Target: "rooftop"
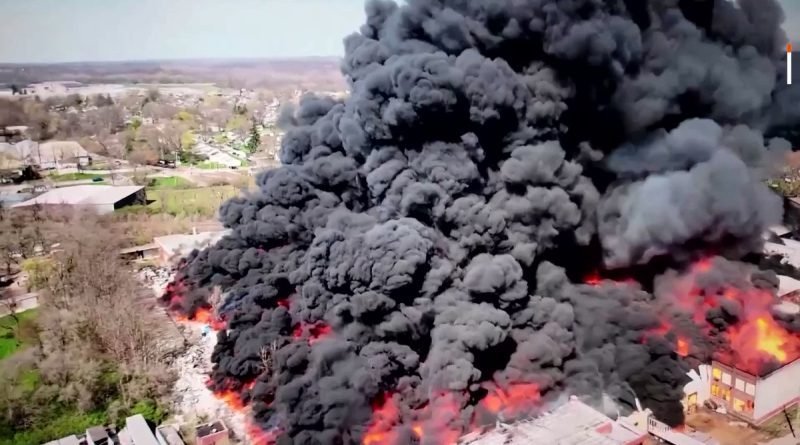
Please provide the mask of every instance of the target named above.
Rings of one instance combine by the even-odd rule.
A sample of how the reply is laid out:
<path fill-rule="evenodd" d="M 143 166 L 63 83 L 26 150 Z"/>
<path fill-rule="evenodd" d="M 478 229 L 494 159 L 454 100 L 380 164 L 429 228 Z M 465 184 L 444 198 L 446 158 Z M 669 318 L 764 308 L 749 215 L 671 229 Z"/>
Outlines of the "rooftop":
<path fill-rule="evenodd" d="M 27 201 L 14 205 L 16 207 L 35 205 L 107 205 L 113 204 L 145 188 L 141 186 L 83 185 L 75 186 L 58 188 L 53 189 Z"/>
<path fill-rule="evenodd" d="M 792 355 L 783 363 L 776 361 L 762 364 L 761 369 L 742 369 L 741 364 L 737 365 L 732 363 L 737 359 L 734 357 L 726 357 L 720 356 L 712 358 L 712 365 L 715 363 L 720 364 L 755 377 L 760 380 L 763 380 L 773 376 L 781 370 L 789 368 L 791 365 L 800 364 L 800 356 L 796 355 Z"/>
<path fill-rule="evenodd" d="M 98 426 L 97 426 L 86 429 L 86 436 L 90 439 L 96 444 L 102 443 L 102 441 L 108 441 L 109 437 L 108 433 L 104 427 Z"/>
<path fill-rule="evenodd" d="M 147 422 L 141 414 L 126 418 L 126 425 L 125 429 L 130 440 L 134 445 L 159 445 L 159 444 L 154 435 Z"/>
<path fill-rule="evenodd" d="M 162 436 L 163 441 L 165 441 L 167 445 L 185 445 L 185 444 L 180 435 L 178 428 L 174 426 L 170 425 L 162 425 L 157 428 L 158 433 Z"/>
<path fill-rule="evenodd" d="M 223 431 L 228 431 L 226 426 L 221 420 L 218 420 L 205 424 L 197 426 L 196 431 L 196 435 L 198 438 L 203 437 Z"/>
<path fill-rule="evenodd" d="M 537 418 L 508 425 L 503 424 L 484 434 L 468 434 L 458 442 L 462 445 L 518 445 L 541 444 L 580 445 L 624 445 L 646 436 L 646 432 L 637 430 L 632 427 L 613 420 L 573 397 L 571 400 L 552 411 Z"/>
<path fill-rule="evenodd" d="M 154 238 L 154 243 L 164 250 L 170 255 L 179 254 L 187 254 L 196 248 L 203 248 L 216 242 L 229 233 L 231 230 L 221 230 L 223 231 L 203 232 L 195 234 L 180 234 L 168 235 Z"/>

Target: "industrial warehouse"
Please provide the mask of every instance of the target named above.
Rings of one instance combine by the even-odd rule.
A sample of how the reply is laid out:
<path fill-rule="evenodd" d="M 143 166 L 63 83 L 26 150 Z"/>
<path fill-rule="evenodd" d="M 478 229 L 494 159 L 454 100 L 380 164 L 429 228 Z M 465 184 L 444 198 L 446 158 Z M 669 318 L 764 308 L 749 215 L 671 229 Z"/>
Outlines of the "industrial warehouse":
<path fill-rule="evenodd" d="M 135 205 L 146 205 L 145 187 L 139 186 L 82 185 L 80 185 L 52 189 L 34 198 L 13 205 L 14 208 L 34 206 L 67 206 L 94 211 L 100 214 L 107 214 L 124 207 Z"/>

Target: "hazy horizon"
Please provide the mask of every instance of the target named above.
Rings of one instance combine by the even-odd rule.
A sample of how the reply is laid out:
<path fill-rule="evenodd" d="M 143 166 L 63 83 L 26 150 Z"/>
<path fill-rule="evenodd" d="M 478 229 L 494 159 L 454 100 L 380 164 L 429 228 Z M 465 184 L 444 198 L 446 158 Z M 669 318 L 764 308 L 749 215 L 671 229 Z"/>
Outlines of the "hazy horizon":
<path fill-rule="evenodd" d="M 0 29 L 0 64 L 24 65 L 29 64 L 96 63 L 256 60 L 281 60 L 342 57 L 344 37 L 356 31 L 364 21 L 364 0 L 187 0 L 115 0 L 112 8 L 100 0 L 0 0 L 0 8 L 8 18 Z M 780 0 L 787 16 L 785 28 L 790 39 L 800 41 L 800 0 Z"/>

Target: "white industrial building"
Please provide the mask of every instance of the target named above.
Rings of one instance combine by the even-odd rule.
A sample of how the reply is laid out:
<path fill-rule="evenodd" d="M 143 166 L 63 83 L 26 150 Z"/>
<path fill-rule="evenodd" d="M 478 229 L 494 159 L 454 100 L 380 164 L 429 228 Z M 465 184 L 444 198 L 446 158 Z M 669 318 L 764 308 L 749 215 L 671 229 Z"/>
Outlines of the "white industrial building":
<path fill-rule="evenodd" d="M 28 140 L 24 140 L 16 143 L 0 143 L 0 153 L 17 160 L 25 165 L 32 165 L 37 166 L 42 169 L 54 169 L 68 167 L 75 167 L 79 165 L 86 165 L 90 163 L 91 155 L 78 143 L 74 141 L 52 141 L 41 143 Z"/>
<path fill-rule="evenodd" d="M 642 445 L 648 436 L 646 430 L 637 428 L 621 419 L 614 421 L 575 398 L 571 398 L 568 402 L 563 404 L 546 414 L 536 418 L 511 424 L 499 424 L 492 430 L 482 434 L 474 432 L 459 439 L 458 445 L 518 445 L 541 444 L 586 445 Z"/>
<path fill-rule="evenodd" d="M 739 369 L 734 366 L 714 360 L 710 365 L 700 365 L 698 369 L 688 373 L 692 380 L 684 388 L 684 405 L 687 411 L 691 412 L 709 401 L 731 415 L 756 425 L 762 424 L 791 407 L 797 405 L 800 400 L 800 358 L 795 360 L 769 373 L 762 375 L 756 375 Z"/>
<path fill-rule="evenodd" d="M 32 199 L 12 205 L 16 208 L 36 205 L 47 206 L 63 205 L 89 209 L 101 214 L 110 213 L 117 209 L 132 205 L 146 205 L 146 196 L 144 187 L 138 186 L 82 185 L 52 189 Z"/>

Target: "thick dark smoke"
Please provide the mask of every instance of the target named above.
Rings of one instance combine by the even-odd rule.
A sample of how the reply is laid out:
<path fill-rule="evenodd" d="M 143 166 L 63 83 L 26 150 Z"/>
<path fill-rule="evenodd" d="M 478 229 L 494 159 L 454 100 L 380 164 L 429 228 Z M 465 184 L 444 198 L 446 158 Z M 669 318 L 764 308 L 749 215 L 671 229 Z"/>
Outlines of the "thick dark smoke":
<path fill-rule="evenodd" d="M 346 39 L 343 69 L 352 90 L 347 100 L 307 97 L 285 119 L 288 129 L 281 150 L 282 167 L 260 174 L 257 191 L 227 202 L 220 217 L 233 234 L 192 258 L 180 277 L 194 289 L 182 302 L 189 313 L 204 304 L 205 289 L 218 284 L 228 293 L 223 308 L 229 329 L 219 334 L 213 379 L 218 386 L 258 381 L 250 392 L 255 419 L 263 429 L 278 428 L 285 444 L 360 444 L 377 400 L 392 393 L 404 418 L 415 416 L 436 394 L 451 393 L 461 406 L 450 424 L 463 427 L 489 382 L 501 389 L 515 383 L 537 383 L 546 402 L 572 393 L 600 400 L 605 394 L 630 407 L 635 396 L 672 425 L 682 421 L 681 399 L 686 366 L 674 352 L 674 338 L 641 339 L 659 325 L 660 299 L 647 291 L 654 283 L 585 285 L 579 281 L 588 268 L 627 268 L 665 259 L 677 265 L 711 253 L 736 257 L 759 248 L 762 230 L 781 219 L 781 203 L 760 182 L 772 158 L 789 144 L 766 137 L 776 127 L 799 122 L 785 100 L 793 92 L 782 88 L 783 13 L 775 0 L 408 0 L 401 7 L 389 1 L 369 1 L 365 26 Z M 261 354 L 274 346 L 273 369 L 265 373 Z M 422 443 L 438 443 L 432 431 Z"/>

